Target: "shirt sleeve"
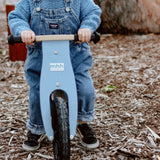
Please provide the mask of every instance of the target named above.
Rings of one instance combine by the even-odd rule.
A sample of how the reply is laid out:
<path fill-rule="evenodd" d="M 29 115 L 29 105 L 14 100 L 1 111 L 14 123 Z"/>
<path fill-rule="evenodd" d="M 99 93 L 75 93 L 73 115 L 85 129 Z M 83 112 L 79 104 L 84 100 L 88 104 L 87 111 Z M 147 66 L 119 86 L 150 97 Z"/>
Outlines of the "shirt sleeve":
<path fill-rule="evenodd" d="M 20 36 L 21 32 L 25 30 L 31 30 L 30 27 L 29 23 L 31 12 L 30 13 L 30 8 L 29 1 L 27 0 L 20 0 L 16 5 L 14 10 L 9 13 L 8 18 L 9 25 L 11 32 L 14 36 Z"/>
<path fill-rule="evenodd" d="M 100 21 L 101 10 L 99 6 L 95 4 L 93 0 L 80 0 L 81 2 L 80 7 L 81 5 L 80 14 L 80 19 L 81 23 L 80 28 L 88 28 L 90 29 L 92 33 L 97 29 L 100 24 L 101 20 Z"/>

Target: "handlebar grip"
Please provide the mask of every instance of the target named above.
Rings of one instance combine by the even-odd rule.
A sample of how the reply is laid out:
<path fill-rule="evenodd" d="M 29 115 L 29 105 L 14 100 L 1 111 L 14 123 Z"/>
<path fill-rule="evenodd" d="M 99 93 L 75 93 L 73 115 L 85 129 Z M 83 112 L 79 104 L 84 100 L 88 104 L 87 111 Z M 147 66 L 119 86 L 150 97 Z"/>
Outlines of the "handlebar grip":
<path fill-rule="evenodd" d="M 92 40 L 95 44 L 100 41 L 100 33 L 96 32 L 95 32 L 93 34 L 92 32 L 91 38 L 91 42 Z M 73 35 L 75 36 L 75 41 L 79 41 L 78 35 L 77 34 Z"/>
<path fill-rule="evenodd" d="M 8 38 L 8 42 L 11 46 L 12 45 L 16 43 L 23 43 L 23 42 L 20 36 L 19 37 L 15 37 L 12 35 L 11 34 Z M 94 32 L 91 36 L 91 41 L 92 41 L 96 44 L 100 39 L 100 34 L 98 32 Z M 73 38 L 69 40 L 72 40 L 79 41 L 78 36 L 76 33 Z"/>
<path fill-rule="evenodd" d="M 22 39 L 20 38 L 22 37 L 15 37 L 12 35 L 11 34 L 8 38 L 8 42 L 11 46 L 12 45 L 16 43 L 23 43 Z"/>

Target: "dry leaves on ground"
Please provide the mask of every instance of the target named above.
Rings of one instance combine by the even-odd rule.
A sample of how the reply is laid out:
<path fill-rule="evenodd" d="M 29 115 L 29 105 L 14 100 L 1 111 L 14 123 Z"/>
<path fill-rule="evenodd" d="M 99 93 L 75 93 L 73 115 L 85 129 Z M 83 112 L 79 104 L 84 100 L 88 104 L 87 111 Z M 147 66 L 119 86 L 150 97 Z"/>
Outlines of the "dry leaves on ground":
<path fill-rule="evenodd" d="M 96 106 L 95 119 L 92 124 L 97 134 L 100 144 L 99 148 L 93 151 L 86 151 L 80 147 L 78 134 L 72 142 L 71 149 L 71 159 L 82 159 L 87 160 L 91 159 L 95 160 L 122 159 L 158 159 L 160 154 L 160 144 L 159 142 L 160 126 L 159 120 L 160 116 L 160 56 L 159 51 L 160 45 L 158 42 L 160 36 L 152 35 L 145 35 L 139 36 L 133 35 L 129 36 L 117 35 L 110 35 L 106 36 L 102 36 L 101 41 L 95 45 L 91 44 L 91 48 L 93 52 L 93 68 L 91 71 L 97 95 Z M 52 145 L 46 138 L 41 142 L 42 146 L 38 151 L 29 153 L 22 150 L 21 145 L 25 137 L 26 131 L 25 123 L 28 118 L 28 87 L 25 80 L 23 68 L 25 63 L 21 62 L 10 62 L 7 54 L 3 52 L 5 54 L 0 54 L 0 62 L 1 66 L 0 75 L 1 79 L 0 86 L 1 91 L 0 96 L 0 113 L 1 111 L 0 120 L 1 124 L 0 133 L 0 159 L 52 159 L 53 155 L 52 150 Z M 112 91 L 104 91 L 103 88 L 107 86 L 116 86 Z"/>
<path fill-rule="evenodd" d="M 71 143 L 71 159 L 75 160 L 152 160 L 160 160 L 160 94 L 160 42 L 159 44 L 160 37 L 157 35 L 132 35 L 128 36 L 120 35 L 103 35 L 100 42 L 95 45 L 91 44 L 91 47 L 93 55 L 93 66 L 91 73 L 95 87 L 97 97 L 95 111 L 95 119 L 92 123 L 100 143 L 100 147 L 93 151 L 87 151 L 80 146 L 78 134 Z M 34 152 L 29 152 L 23 151 L 21 146 L 23 141 L 25 140 L 26 129 L 25 124 L 28 118 L 28 88 L 24 74 L 24 62 L 11 62 L 8 55 L 5 31 L 1 31 L 0 48 L 1 49 L 0 56 L 0 141 L 0 159 L 11 160 L 18 160 L 53 159 L 52 145 L 46 138 L 42 139 L 41 148 Z"/>

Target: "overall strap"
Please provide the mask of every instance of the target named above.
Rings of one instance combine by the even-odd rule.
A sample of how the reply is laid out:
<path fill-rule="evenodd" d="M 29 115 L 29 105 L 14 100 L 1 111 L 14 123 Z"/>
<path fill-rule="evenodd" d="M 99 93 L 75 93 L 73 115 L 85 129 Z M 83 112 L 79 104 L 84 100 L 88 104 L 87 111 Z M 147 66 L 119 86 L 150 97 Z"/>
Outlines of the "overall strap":
<path fill-rule="evenodd" d="M 71 8 L 72 2 L 72 0 L 64 0 L 66 11 L 69 12 Z"/>
<path fill-rule="evenodd" d="M 35 7 L 39 7 L 40 9 L 41 4 L 41 0 L 33 0 L 33 5 L 34 3 Z"/>

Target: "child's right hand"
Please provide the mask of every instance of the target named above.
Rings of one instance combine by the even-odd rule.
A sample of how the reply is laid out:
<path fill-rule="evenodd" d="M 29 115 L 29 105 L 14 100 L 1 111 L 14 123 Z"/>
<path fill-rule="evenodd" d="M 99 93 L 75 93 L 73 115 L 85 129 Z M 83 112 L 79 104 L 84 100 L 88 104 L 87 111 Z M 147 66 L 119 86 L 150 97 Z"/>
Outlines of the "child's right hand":
<path fill-rule="evenodd" d="M 35 37 L 35 33 L 34 32 L 30 30 L 25 30 L 27 31 L 23 31 L 22 30 L 21 35 L 22 40 L 25 44 L 34 45 Z"/>

